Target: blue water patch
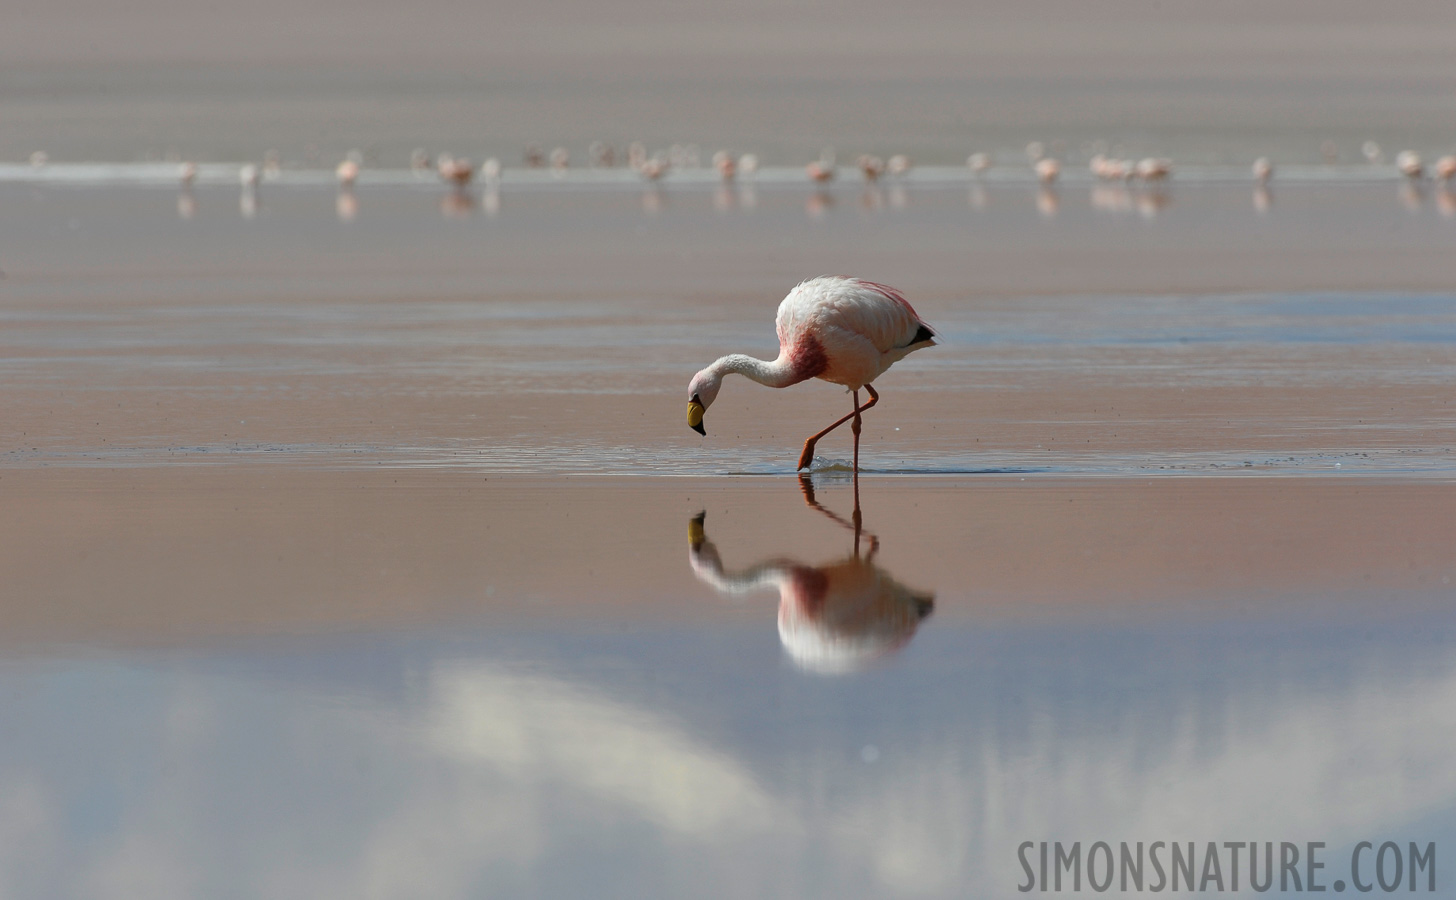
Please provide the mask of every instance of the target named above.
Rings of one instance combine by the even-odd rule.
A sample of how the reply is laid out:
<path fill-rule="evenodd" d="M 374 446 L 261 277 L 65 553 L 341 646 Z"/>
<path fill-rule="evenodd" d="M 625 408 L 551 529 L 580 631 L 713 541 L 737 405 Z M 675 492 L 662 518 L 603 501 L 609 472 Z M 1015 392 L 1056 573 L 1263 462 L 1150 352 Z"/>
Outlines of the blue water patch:
<path fill-rule="evenodd" d="M 1003 620 L 933 614 L 899 655 L 838 677 L 801 669 L 781 651 L 771 606 L 747 606 L 736 621 L 495 622 L 432 633 L 256 640 L 201 652 L 141 651 L 85 660 L 10 661 L 0 668 L 0 784 L 12 804 L 23 802 L 61 853 L 12 857 L 6 876 L 74 894 L 97 872 L 138 855 L 168 873 L 181 864 L 198 893 L 262 895 L 270 885 L 321 882 L 347 887 L 382 881 L 512 895 L 572 894 L 598 883 L 594 896 L 738 896 L 790 887 L 796 897 L 1012 897 L 1026 877 L 1016 853 L 1023 841 L 1138 842 L 1323 841 L 1330 885 L 1359 839 L 1449 843 L 1456 835 L 1456 722 L 1449 699 L 1456 687 L 1455 622 L 1442 612 L 1215 621 L 1155 616 L 1124 620 Z M 964 598 L 972 585 L 941 588 Z"/>

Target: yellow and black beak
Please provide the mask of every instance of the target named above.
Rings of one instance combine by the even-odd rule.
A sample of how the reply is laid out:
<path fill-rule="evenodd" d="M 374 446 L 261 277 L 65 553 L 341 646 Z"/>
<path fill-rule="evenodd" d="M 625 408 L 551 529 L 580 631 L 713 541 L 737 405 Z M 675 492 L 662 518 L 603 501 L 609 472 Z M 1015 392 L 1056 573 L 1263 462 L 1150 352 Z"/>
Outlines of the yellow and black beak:
<path fill-rule="evenodd" d="M 702 422 L 705 410 L 696 393 L 688 404 L 687 420 L 690 427 L 701 435 L 707 435 Z"/>

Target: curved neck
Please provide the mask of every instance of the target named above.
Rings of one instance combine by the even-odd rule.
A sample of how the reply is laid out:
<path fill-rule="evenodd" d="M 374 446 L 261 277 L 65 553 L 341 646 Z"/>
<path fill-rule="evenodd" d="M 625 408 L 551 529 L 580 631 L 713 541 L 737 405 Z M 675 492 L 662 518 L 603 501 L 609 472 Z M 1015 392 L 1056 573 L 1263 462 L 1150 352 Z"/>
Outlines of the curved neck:
<path fill-rule="evenodd" d="M 709 367 L 720 377 L 725 374 L 734 373 L 741 374 L 758 383 L 772 387 L 784 387 L 804 380 L 797 376 L 787 358 L 781 354 L 779 358 L 773 361 L 766 361 L 740 354 L 733 354 L 721 358 Z"/>

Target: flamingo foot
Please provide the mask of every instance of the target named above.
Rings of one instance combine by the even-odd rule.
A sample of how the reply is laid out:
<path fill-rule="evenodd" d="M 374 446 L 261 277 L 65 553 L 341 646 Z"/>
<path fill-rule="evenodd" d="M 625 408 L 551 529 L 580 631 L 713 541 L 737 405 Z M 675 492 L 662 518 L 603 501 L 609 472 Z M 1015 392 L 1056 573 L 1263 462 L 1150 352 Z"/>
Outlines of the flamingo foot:
<path fill-rule="evenodd" d="M 812 440 L 805 444 L 797 465 L 797 470 L 803 470 L 811 467 L 814 454 L 815 444 Z"/>

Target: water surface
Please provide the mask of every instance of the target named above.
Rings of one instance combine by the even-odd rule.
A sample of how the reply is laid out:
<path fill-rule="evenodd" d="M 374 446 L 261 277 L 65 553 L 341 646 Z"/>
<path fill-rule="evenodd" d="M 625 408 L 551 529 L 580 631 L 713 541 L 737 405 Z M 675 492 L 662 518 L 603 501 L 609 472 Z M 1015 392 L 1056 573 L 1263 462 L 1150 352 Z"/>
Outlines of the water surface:
<path fill-rule="evenodd" d="M 1329 885 L 1358 840 L 1452 844 L 1452 568 L 1456 290 L 1448 267 L 1453 225 L 1436 193 L 1413 197 L 1390 184 L 1278 186 L 1271 198 L 1231 184 L 1177 185 L 1113 198 L 1067 184 L 1049 198 L 1021 184 L 966 188 L 532 191 L 455 198 L 429 185 L 362 188 L 350 206 L 329 189 L 266 186 L 248 203 L 231 189 L 0 187 L 0 373 L 0 729 L 0 893 L 19 896 L 1020 896 L 1022 841 L 1326 841 Z M 844 393 L 824 384 L 776 391 L 730 382 L 697 437 L 681 418 L 690 374 L 729 350 L 773 356 L 772 310 L 795 281 L 828 270 L 896 283 L 943 336 L 881 379 L 882 403 L 866 419 L 858 536 L 847 434 L 829 438 L 807 484 L 790 473 L 802 438 L 846 409 Z"/>

